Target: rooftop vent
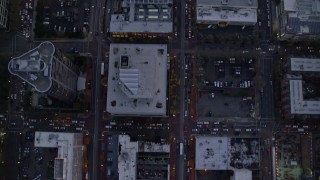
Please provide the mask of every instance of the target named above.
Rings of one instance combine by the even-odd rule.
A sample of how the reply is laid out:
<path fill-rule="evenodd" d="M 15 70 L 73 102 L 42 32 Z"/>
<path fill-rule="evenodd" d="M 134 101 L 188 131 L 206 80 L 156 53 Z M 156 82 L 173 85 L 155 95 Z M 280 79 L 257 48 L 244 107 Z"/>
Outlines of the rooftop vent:
<path fill-rule="evenodd" d="M 163 107 L 162 103 L 157 102 L 159 103 L 156 104 L 156 108 L 162 108 Z"/>
<path fill-rule="evenodd" d="M 224 5 L 228 5 L 228 0 L 221 0 L 221 4 Z"/>

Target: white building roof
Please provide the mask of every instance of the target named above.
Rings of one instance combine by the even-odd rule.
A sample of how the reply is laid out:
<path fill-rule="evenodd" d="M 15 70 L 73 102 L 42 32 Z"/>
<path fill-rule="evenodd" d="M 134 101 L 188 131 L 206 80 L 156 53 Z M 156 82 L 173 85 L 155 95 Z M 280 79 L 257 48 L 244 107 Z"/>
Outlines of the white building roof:
<path fill-rule="evenodd" d="M 308 101 L 303 98 L 302 80 L 289 80 L 290 86 L 290 95 L 291 113 L 294 114 L 320 114 L 320 101 L 314 101 L 310 100 Z"/>
<path fill-rule="evenodd" d="M 130 137 L 126 135 L 119 135 L 119 140 L 118 140 L 120 147 L 120 152 L 118 158 L 118 163 L 119 179 L 124 180 L 135 180 L 136 178 L 136 170 L 138 146 L 138 142 L 132 142 L 130 141 Z"/>
<path fill-rule="evenodd" d="M 291 58 L 290 61 L 291 67 L 291 71 L 297 71 L 314 72 L 320 72 L 320 59 L 301 58 L 300 58 Z"/>
<path fill-rule="evenodd" d="M 55 164 L 54 175 L 55 179 L 66 180 L 73 180 L 82 179 L 82 149 L 83 139 L 81 133 L 74 133 L 42 132 L 36 131 L 35 136 L 34 147 L 53 148 L 58 148 L 58 152 L 57 157 L 55 160 Z"/>
<path fill-rule="evenodd" d="M 107 107 L 107 111 L 113 114 L 144 115 L 158 115 L 162 116 L 166 115 L 166 101 L 167 93 L 166 95 L 167 79 L 167 63 L 168 59 L 167 54 L 167 45 L 163 44 L 110 44 L 110 50 L 108 84 Z"/>
<path fill-rule="evenodd" d="M 160 0 L 162 1 L 154 0 L 145 0 L 141 1 L 128 0 L 124 0 L 121 4 L 121 8 L 123 8 L 123 14 L 111 14 L 110 27 L 110 32 L 138 32 L 161 33 L 169 33 L 173 31 L 172 16 L 172 6 L 167 6 L 170 2 L 172 5 L 172 0 Z"/>
<path fill-rule="evenodd" d="M 230 160 L 229 149 L 230 144 L 229 139 L 228 137 L 223 137 L 201 136 L 197 136 L 196 139 L 196 163 L 195 168 L 198 170 L 225 170 L 229 169 Z"/>
<path fill-rule="evenodd" d="M 230 24 L 245 25 L 253 25 L 257 23 L 257 12 L 258 4 L 257 0 L 248 0 L 244 1 L 234 0 L 197 0 L 197 21 L 199 22 L 206 23 L 211 24 L 209 23 L 215 24 L 221 22 L 226 22 Z"/>

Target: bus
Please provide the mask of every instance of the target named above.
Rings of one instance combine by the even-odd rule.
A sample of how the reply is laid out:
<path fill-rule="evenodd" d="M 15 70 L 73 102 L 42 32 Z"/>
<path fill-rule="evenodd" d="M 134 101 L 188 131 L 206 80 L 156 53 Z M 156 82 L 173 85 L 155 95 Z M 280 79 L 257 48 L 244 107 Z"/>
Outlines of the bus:
<path fill-rule="evenodd" d="M 180 155 L 183 155 L 183 143 L 180 143 Z"/>
<path fill-rule="evenodd" d="M 102 62 L 101 65 L 101 75 L 104 75 L 104 62 Z"/>

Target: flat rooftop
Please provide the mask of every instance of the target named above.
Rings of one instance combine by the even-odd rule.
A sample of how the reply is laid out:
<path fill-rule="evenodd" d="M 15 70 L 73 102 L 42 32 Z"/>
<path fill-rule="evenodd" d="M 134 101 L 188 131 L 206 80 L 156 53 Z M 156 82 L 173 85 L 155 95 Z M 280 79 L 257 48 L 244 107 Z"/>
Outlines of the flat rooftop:
<path fill-rule="evenodd" d="M 49 132 L 44 132 L 36 131 L 35 134 L 34 147 L 51 148 L 58 148 L 58 152 L 54 167 L 55 167 L 54 171 L 54 175 L 58 180 L 62 177 L 67 180 L 74 179 L 82 179 L 82 145 L 83 139 L 81 133 L 71 133 Z"/>
<path fill-rule="evenodd" d="M 320 114 L 320 101 L 304 100 L 303 95 L 303 85 L 302 80 L 289 80 L 290 88 L 290 102 L 291 114 L 309 114 L 311 115 Z"/>
<path fill-rule="evenodd" d="M 320 20 L 319 22 L 320 14 L 320 2 L 315 0 L 284 0 L 284 11 L 286 11 L 287 21 L 286 27 L 286 31 L 289 33 L 302 34 L 319 34 L 320 32 Z"/>
<path fill-rule="evenodd" d="M 163 44 L 110 44 L 109 68 L 108 77 L 107 111 L 116 115 L 129 115 L 166 116 L 167 83 L 167 64 L 168 60 L 167 51 L 167 45 Z"/>
<path fill-rule="evenodd" d="M 121 4 L 121 13 L 111 14 L 110 27 L 110 32 L 130 32 L 135 33 L 133 32 L 152 33 L 171 33 L 173 30 L 173 26 L 172 19 L 173 21 L 172 10 L 172 0 L 124 0 Z"/>
<path fill-rule="evenodd" d="M 290 70 L 293 71 L 310 72 L 320 72 L 320 59 L 301 58 L 300 58 L 290 58 Z"/>
<path fill-rule="evenodd" d="M 139 152 L 152 153 L 150 152 L 157 153 L 170 153 L 170 145 L 168 144 L 159 144 L 150 142 L 146 142 L 130 141 L 130 136 L 126 135 L 120 135 L 118 136 L 119 148 L 118 165 L 119 179 L 124 180 L 133 180 L 137 179 L 138 153 Z M 147 156 L 152 156 L 159 157 L 156 154 L 150 154 Z M 152 159 L 152 157 L 149 158 Z"/>
<path fill-rule="evenodd" d="M 196 139 L 196 164 L 195 168 L 198 170 L 225 170 L 229 169 L 230 159 L 230 152 L 229 154 L 230 145 L 229 138 L 227 137 L 223 137 L 203 136 L 197 136 Z"/>
<path fill-rule="evenodd" d="M 45 92 L 49 90 L 51 86 L 52 82 L 51 78 L 52 62 L 53 57 L 55 50 L 54 45 L 50 42 L 46 41 L 41 43 L 40 45 L 18 57 L 11 59 L 8 65 L 8 69 L 11 74 L 19 76 L 22 79 L 27 82 L 32 86 L 39 92 Z"/>
<path fill-rule="evenodd" d="M 248 180 L 252 179 L 252 173 L 251 169 L 259 169 L 259 142 L 257 138 L 231 138 L 227 137 L 205 136 L 196 136 L 195 141 L 196 144 L 195 167 L 196 170 L 230 170 L 234 171 L 234 175 L 229 179 L 234 180 Z"/>
<path fill-rule="evenodd" d="M 135 180 L 136 178 L 136 170 L 137 158 L 138 146 L 138 142 L 132 142 L 130 141 L 130 137 L 126 135 L 119 135 L 119 141 L 118 139 L 120 150 L 120 152 L 118 158 L 118 165 L 119 179 L 128 180 Z"/>
<path fill-rule="evenodd" d="M 197 21 L 206 23 L 211 24 L 209 23 L 227 22 L 233 24 L 254 25 L 257 21 L 257 15 L 258 1 L 256 0 L 238 1 L 240 0 L 197 0 Z"/>

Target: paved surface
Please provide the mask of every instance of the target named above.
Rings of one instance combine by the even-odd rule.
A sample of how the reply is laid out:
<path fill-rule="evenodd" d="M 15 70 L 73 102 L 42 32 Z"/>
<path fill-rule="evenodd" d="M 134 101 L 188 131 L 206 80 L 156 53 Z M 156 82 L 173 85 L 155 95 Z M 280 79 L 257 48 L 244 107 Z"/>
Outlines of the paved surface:
<path fill-rule="evenodd" d="M 198 108 L 198 115 L 201 117 L 207 117 L 209 116 L 209 112 L 211 112 L 213 117 L 250 117 L 249 113 L 250 111 L 250 104 L 247 103 L 247 101 L 243 101 L 242 98 L 231 97 L 227 97 L 219 93 L 215 93 L 215 95 L 214 99 L 208 97 L 208 93 L 205 92 L 198 100 L 199 105 Z"/>
<path fill-rule="evenodd" d="M 267 56 L 263 56 L 262 60 L 263 84 L 264 84 L 260 90 L 261 102 L 261 106 L 260 110 L 261 118 L 267 118 L 272 119 L 273 117 L 273 113 L 274 109 L 273 104 L 273 66 L 273 57 L 269 55 L 265 55 Z"/>
<path fill-rule="evenodd" d="M 186 1 L 182 0 L 178 6 L 180 10 L 180 18 L 181 16 L 180 23 L 180 34 L 179 38 L 180 48 L 180 63 L 179 63 L 181 68 L 180 71 L 180 114 L 178 115 L 179 125 L 178 124 L 179 130 L 179 136 L 175 138 L 179 141 L 176 142 L 183 142 L 184 137 L 183 134 L 184 121 L 185 119 L 184 114 L 185 110 L 187 110 L 185 106 L 185 100 L 184 102 L 185 96 L 185 74 L 185 23 L 185 15 L 186 17 L 185 10 L 185 2 Z M 184 156 L 177 153 L 176 154 L 176 179 L 185 179 L 184 176 Z"/>
<path fill-rule="evenodd" d="M 92 132 L 90 133 L 92 137 L 92 144 L 90 156 L 89 169 L 89 173 L 90 179 L 96 180 L 100 179 L 99 176 L 100 173 L 98 173 L 99 167 L 98 157 L 99 155 L 99 141 L 98 143 L 99 137 L 99 122 L 101 118 L 100 100 L 101 94 L 101 86 L 100 82 L 101 78 L 100 70 L 101 72 L 102 52 L 101 39 L 99 36 L 101 31 L 100 30 L 101 27 L 100 24 L 101 17 L 103 16 L 103 9 L 102 7 L 104 6 L 101 1 L 96 0 L 94 5 L 93 5 L 95 8 L 94 13 L 95 11 L 94 20 L 94 29 L 93 27 L 96 36 L 97 46 L 97 58 L 93 59 L 94 63 L 93 64 L 93 76 L 92 87 L 93 85 L 92 92 L 93 92 L 91 104 L 92 106 L 91 112 L 91 116 L 94 121 L 94 126 Z"/>

